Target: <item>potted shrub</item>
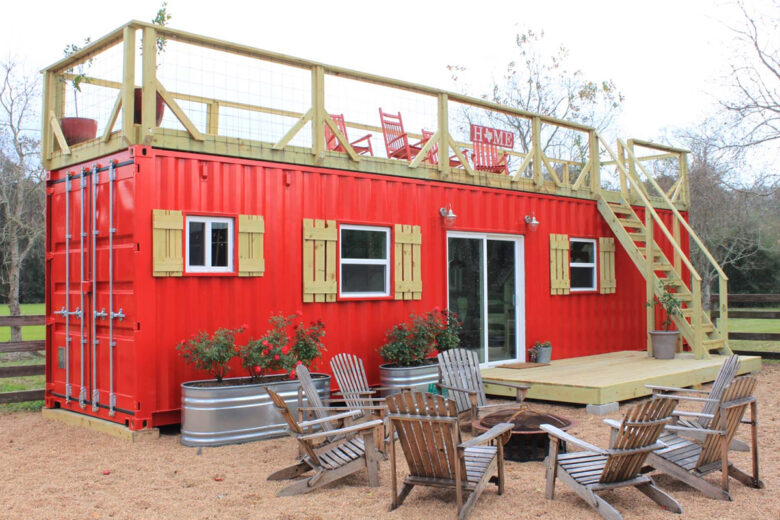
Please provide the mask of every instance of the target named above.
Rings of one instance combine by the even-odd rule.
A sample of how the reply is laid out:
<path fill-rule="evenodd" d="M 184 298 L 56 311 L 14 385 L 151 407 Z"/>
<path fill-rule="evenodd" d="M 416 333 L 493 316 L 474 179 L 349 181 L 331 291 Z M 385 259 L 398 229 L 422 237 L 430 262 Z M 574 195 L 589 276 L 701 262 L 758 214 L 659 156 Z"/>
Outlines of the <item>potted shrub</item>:
<path fill-rule="evenodd" d="M 417 390 L 425 391 L 429 384 L 438 382 L 438 363 L 436 359 L 438 352 L 457 347 L 460 343 L 459 333 L 462 326 L 455 313 L 447 309 L 442 310 L 437 307 L 421 316 L 410 314 L 410 321 L 397 324 L 387 331 L 385 344 L 378 350 L 385 363 L 380 366 L 380 383 L 382 387 L 413 387 Z"/>
<path fill-rule="evenodd" d="M 532 362 L 549 364 L 551 361 L 552 346 L 549 341 L 541 342 L 537 341 L 529 350 L 529 361 Z"/>
<path fill-rule="evenodd" d="M 181 443 L 190 446 L 212 446 L 253 441 L 285 434 L 285 421 L 277 411 L 264 388 L 270 386 L 287 400 L 292 409 L 296 409 L 299 383 L 294 377 L 294 369 L 297 364 L 303 364 L 310 368 L 325 349 L 322 340 L 325 334 L 324 325 L 319 321 L 304 325 L 299 315 L 275 315 L 270 318 L 271 327 L 260 339 L 253 339 L 240 346 L 236 345 L 235 337 L 247 330 L 245 325 L 235 329 L 220 328 L 211 335 L 201 332 L 192 338 L 180 342 L 177 349 L 185 360 L 199 370 L 210 373 L 211 379 L 186 382 L 181 385 L 182 395 Z M 319 393 L 324 399 L 330 395 L 330 375 L 313 372 L 312 377 Z M 240 358 L 246 376 L 227 378 L 235 358 Z"/>
<path fill-rule="evenodd" d="M 675 316 L 682 316 L 682 310 L 681 301 L 671 292 L 672 286 L 667 283 L 661 282 L 660 285 L 662 292 L 662 297 L 655 297 L 653 302 L 647 302 L 648 306 L 660 305 L 664 310 L 666 315 L 665 319 L 662 323 L 663 330 L 653 330 L 649 331 L 651 341 L 653 356 L 658 359 L 674 359 L 679 336 L 679 330 L 669 330 Z"/>
<path fill-rule="evenodd" d="M 79 117 L 78 102 L 78 95 L 81 91 L 81 87 L 83 83 L 88 83 L 89 79 L 86 73 L 94 60 L 90 59 L 66 71 L 73 76 L 68 82 L 71 88 L 73 95 L 73 102 L 75 117 L 64 117 L 60 120 L 60 124 L 63 134 L 68 145 L 74 145 L 95 138 L 97 134 L 97 122 L 95 119 Z M 71 56 L 83 48 L 76 44 L 71 44 L 65 47 L 64 53 L 66 57 Z M 90 44 L 90 38 L 85 38 L 84 45 Z"/>

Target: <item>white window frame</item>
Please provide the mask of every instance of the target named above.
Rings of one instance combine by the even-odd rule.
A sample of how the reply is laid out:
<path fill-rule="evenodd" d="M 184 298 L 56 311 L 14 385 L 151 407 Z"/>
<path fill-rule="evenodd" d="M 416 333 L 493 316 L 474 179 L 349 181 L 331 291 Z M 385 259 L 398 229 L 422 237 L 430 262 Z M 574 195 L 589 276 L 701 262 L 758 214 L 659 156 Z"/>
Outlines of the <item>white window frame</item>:
<path fill-rule="evenodd" d="M 341 225 L 339 232 L 339 296 L 345 298 L 362 298 L 385 297 L 390 296 L 390 279 L 391 261 L 390 246 L 391 228 L 387 227 L 352 225 Z M 380 231 L 385 233 L 386 245 L 386 259 L 364 259 L 342 258 L 343 230 L 370 231 Z M 344 292 L 342 286 L 343 278 L 342 265 L 385 265 L 385 278 L 384 285 L 386 289 L 384 292 Z"/>
<path fill-rule="evenodd" d="M 597 290 L 597 262 L 598 256 L 597 243 L 597 239 L 577 238 L 570 238 L 570 284 L 570 292 L 591 292 Z M 592 284 L 590 287 L 584 288 L 576 288 L 571 285 L 571 267 L 587 267 L 593 269 Z M 584 243 L 590 243 L 593 247 L 593 262 L 571 262 L 571 244 L 575 242 Z"/>
<path fill-rule="evenodd" d="M 185 248 L 186 258 L 186 272 L 191 273 L 232 273 L 234 270 L 233 266 L 234 234 L 234 219 L 229 217 L 187 216 L 185 226 L 186 244 Z M 211 227 L 212 223 L 228 223 L 228 259 L 227 266 L 212 266 L 211 249 Z M 204 248 L 204 261 L 205 265 L 201 266 L 197 265 L 190 265 L 190 236 L 189 227 L 190 223 L 203 223 L 205 239 Z"/>

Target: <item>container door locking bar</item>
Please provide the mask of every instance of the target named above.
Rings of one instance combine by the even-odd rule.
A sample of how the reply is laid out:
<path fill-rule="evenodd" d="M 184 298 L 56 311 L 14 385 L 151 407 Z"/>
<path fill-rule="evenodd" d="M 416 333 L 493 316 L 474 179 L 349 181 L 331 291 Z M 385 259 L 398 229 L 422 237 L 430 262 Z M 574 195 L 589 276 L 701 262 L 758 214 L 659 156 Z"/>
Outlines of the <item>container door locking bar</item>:
<path fill-rule="evenodd" d="M 92 366 L 92 411 L 97 413 L 99 401 L 99 392 L 97 382 L 97 346 L 99 342 L 97 335 L 96 324 L 98 315 L 97 308 L 97 236 L 98 232 L 97 225 L 97 212 L 96 201 L 98 192 L 99 174 L 97 170 L 97 164 L 93 164 L 92 170 L 90 174 L 90 180 L 92 189 L 91 204 L 91 227 L 92 233 L 91 252 L 92 260 L 91 264 L 92 292 L 91 300 L 92 304 L 91 336 L 92 340 L 91 358 Z M 101 313 L 105 318 L 105 311 Z"/>
<path fill-rule="evenodd" d="M 84 299 L 84 286 L 85 276 L 84 253 L 84 239 L 86 235 L 84 227 L 85 181 L 86 173 L 86 169 L 82 168 L 80 179 L 80 279 L 80 306 L 77 310 L 77 316 L 80 321 L 80 381 L 79 404 L 83 410 L 86 406 L 86 388 L 84 383 L 85 373 L 85 363 L 84 359 L 86 342 L 83 317 Z"/>

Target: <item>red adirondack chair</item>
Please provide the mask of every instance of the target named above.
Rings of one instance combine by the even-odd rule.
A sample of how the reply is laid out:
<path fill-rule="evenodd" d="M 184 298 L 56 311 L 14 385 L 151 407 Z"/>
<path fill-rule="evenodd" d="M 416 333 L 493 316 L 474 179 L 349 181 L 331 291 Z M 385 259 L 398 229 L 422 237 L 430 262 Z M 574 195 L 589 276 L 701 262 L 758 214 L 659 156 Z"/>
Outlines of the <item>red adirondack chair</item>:
<path fill-rule="evenodd" d="M 373 157 L 373 151 L 371 141 L 372 134 L 368 134 L 350 143 L 355 152 L 362 155 L 367 154 Z M 334 134 L 329 126 L 325 123 L 324 134 L 327 149 L 332 151 L 345 152 L 345 150 Z M 345 121 L 343 114 L 329 114 L 345 138 L 349 141 Z"/>
<path fill-rule="evenodd" d="M 439 149 L 438 142 L 431 147 L 424 161 L 434 165 L 437 165 L 439 161 L 438 153 Z M 422 129 L 422 138 L 421 145 L 424 146 L 433 135 L 434 133 L 428 130 Z M 460 160 L 459 161 L 456 154 L 449 157 L 449 163 L 450 167 L 462 167 Z"/>
<path fill-rule="evenodd" d="M 473 142 L 472 160 L 474 169 L 479 171 L 508 174 L 507 155 L 499 151 L 499 148 L 495 145 L 477 142 Z"/>
<path fill-rule="evenodd" d="M 384 113 L 380 106 L 379 111 L 381 124 L 388 158 L 403 159 L 411 161 L 420 151 L 422 146 L 422 142 L 418 142 L 413 144 L 409 142 L 408 135 L 404 130 L 400 112 L 396 115 Z"/>

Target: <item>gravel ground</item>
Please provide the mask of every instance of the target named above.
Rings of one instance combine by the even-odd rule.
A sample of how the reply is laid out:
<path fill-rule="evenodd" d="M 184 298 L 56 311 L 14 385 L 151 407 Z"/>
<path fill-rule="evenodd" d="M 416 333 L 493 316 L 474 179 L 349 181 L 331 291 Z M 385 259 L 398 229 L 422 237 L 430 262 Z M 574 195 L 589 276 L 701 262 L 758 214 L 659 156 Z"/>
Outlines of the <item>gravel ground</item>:
<path fill-rule="evenodd" d="M 18 412 L 0 415 L 0 458 L 5 472 L 0 481 L 0 518 L 17 519 L 140 519 L 412 519 L 455 518 L 454 492 L 416 487 L 399 510 L 387 513 L 390 496 L 390 463 L 381 462 L 380 488 L 367 488 L 364 471 L 303 496 L 278 498 L 274 495 L 285 484 L 265 480 L 269 473 L 293 462 L 298 448 L 290 438 L 200 450 L 182 446 L 176 433 L 164 433 L 159 439 L 130 443 L 96 432 L 43 419 L 39 413 Z M 635 489 L 622 489 L 601 494 L 629 519 L 756 519 L 779 518 L 780 453 L 776 421 L 779 413 L 780 365 L 767 363 L 758 377 L 760 470 L 767 489 L 754 490 L 731 479 L 732 502 L 708 500 L 691 488 L 662 474 L 656 474 L 656 482 L 681 502 L 685 513 L 680 517 L 664 511 Z M 535 519 L 602 518 L 574 493 L 559 482 L 554 502 L 544 499 L 544 465 L 540 462 L 506 463 L 507 488 L 504 496 L 497 495 L 495 486 L 489 485 L 478 502 L 471 519 L 531 518 Z M 596 417 L 586 415 L 583 407 L 531 403 L 534 408 L 573 419 L 577 422 L 570 432 L 601 447 L 608 443 L 608 428 Z M 736 465 L 750 471 L 750 454 L 732 453 Z M 748 442 L 749 428 L 744 427 L 737 436 Z M 610 417 L 620 419 L 628 403 Z M 400 459 L 399 474 L 407 469 Z M 708 477 L 717 483 L 719 472 Z"/>

